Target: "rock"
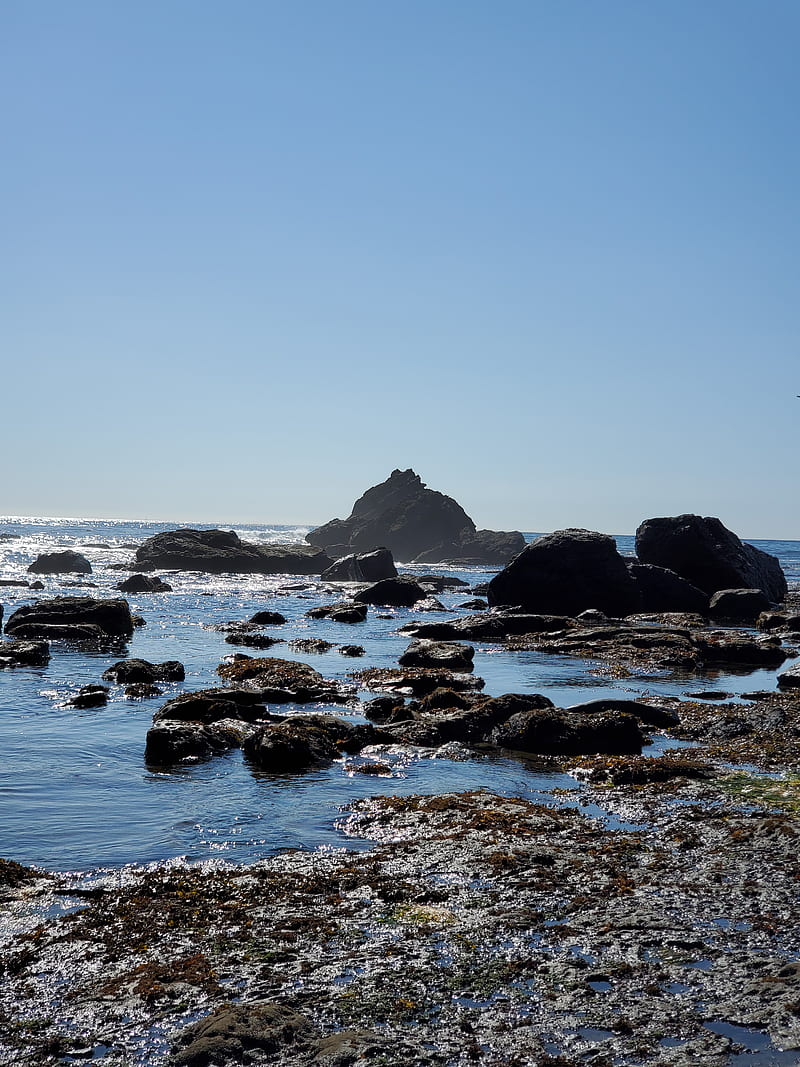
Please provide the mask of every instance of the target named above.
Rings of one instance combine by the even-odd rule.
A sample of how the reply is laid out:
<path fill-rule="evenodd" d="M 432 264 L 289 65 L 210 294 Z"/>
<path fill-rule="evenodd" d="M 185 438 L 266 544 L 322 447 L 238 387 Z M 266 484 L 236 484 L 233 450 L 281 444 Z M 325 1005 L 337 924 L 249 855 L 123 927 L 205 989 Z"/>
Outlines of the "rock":
<path fill-rule="evenodd" d="M 455 642 L 444 642 L 418 639 L 411 642 L 398 661 L 401 667 L 438 667 L 456 671 L 473 671 L 474 648 L 467 644 Z"/>
<path fill-rule="evenodd" d="M 352 698 L 352 687 L 323 678 L 314 668 L 304 663 L 271 657 L 253 658 L 238 653 L 231 662 L 221 664 L 216 671 L 222 678 L 242 688 L 259 694 L 263 700 L 272 703 L 289 703 L 335 702 Z"/>
<path fill-rule="evenodd" d="M 510 561 L 525 548 L 526 543 L 523 535 L 518 532 L 476 530 L 474 535 L 463 534 L 461 540 L 443 542 L 432 548 L 420 553 L 415 558 L 413 562 L 423 564 L 446 563 L 491 567 L 504 565 Z"/>
<path fill-rule="evenodd" d="M 338 650 L 340 654 L 350 657 L 359 657 L 365 655 L 366 650 L 363 646 L 351 644 L 339 646 Z"/>
<path fill-rule="evenodd" d="M 669 568 L 710 595 L 722 589 L 759 588 L 771 602 L 780 603 L 787 594 L 787 583 L 777 558 L 742 541 L 717 518 L 687 514 L 674 517 L 652 518 L 641 524 L 636 533 L 636 553 L 642 562 Z"/>
<path fill-rule="evenodd" d="M 332 762 L 344 752 L 353 753 L 380 738 L 370 724 L 355 724 L 327 715 L 291 716 L 278 724 L 259 728 L 243 745 L 244 754 L 252 764 L 260 770 L 275 773 L 293 773 Z"/>
<path fill-rule="evenodd" d="M 30 584 L 30 589 L 36 591 L 40 591 L 44 589 L 44 585 L 40 580 Z"/>
<path fill-rule="evenodd" d="M 456 577 L 431 574 L 425 574 L 414 577 L 415 579 L 427 592 L 440 593 L 448 591 L 457 591 L 470 588 L 468 583 Z"/>
<path fill-rule="evenodd" d="M 87 574 L 93 573 L 90 562 L 81 554 L 71 550 L 41 554 L 27 569 L 27 573 L 44 574 L 76 573 Z"/>
<path fill-rule="evenodd" d="M 523 535 L 477 531 L 475 524 L 456 501 L 441 493 L 428 489 L 414 471 L 395 469 L 386 481 L 370 488 L 356 501 L 348 520 L 336 519 L 310 532 L 306 539 L 310 544 L 333 551 L 342 547 L 351 552 L 368 551 L 378 544 L 388 547 L 395 559 L 411 562 L 424 553 L 427 562 L 435 562 L 448 557 L 463 559 L 468 555 L 500 565 L 524 544 Z"/>
<path fill-rule="evenodd" d="M 289 642 L 289 647 L 296 651 L 314 654 L 323 654 L 335 647 L 334 644 L 325 640 L 316 638 L 297 638 Z"/>
<path fill-rule="evenodd" d="M 471 744 L 491 741 L 493 729 L 513 715 L 534 710 L 551 709 L 553 704 L 547 698 L 538 694 L 506 694 L 497 698 L 486 698 L 472 694 L 462 695 L 440 689 L 406 706 L 406 721 L 391 721 L 387 728 L 389 733 L 397 742 L 434 747 L 452 743 Z M 412 721 L 407 721 L 409 714 L 413 715 Z"/>
<path fill-rule="evenodd" d="M 259 545 L 243 542 L 233 531 L 211 530 L 179 529 L 158 534 L 148 539 L 137 549 L 132 570 L 165 570 L 198 571 L 209 573 L 320 574 L 331 565 L 331 559 L 322 551 L 303 544 Z"/>
<path fill-rule="evenodd" d="M 0 587 L 9 587 L 28 588 L 30 583 L 22 580 L 8 579 L 0 579 Z M 2 617 L 0 614 L 0 620 Z"/>
<path fill-rule="evenodd" d="M 179 661 L 167 661 L 157 664 L 141 659 L 129 659 L 115 663 L 102 674 L 104 680 L 115 682 L 119 684 L 164 682 L 181 681 L 185 680 L 185 668 Z"/>
<path fill-rule="evenodd" d="M 144 758 L 147 764 L 155 766 L 169 766 L 186 760 L 199 761 L 210 759 L 231 749 L 240 747 L 255 728 L 242 721 L 224 719 L 207 725 L 193 721 L 184 722 L 169 720 L 157 722 L 147 731 Z"/>
<path fill-rule="evenodd" d="M 159 686 L 152 684 L 140 682 L 127 685 L 124 689 L 124 695 L 127 699 L 138 700 L 150 699 L 161 696 L 163 691 Z"/>
<path fill-rule="evenodd" d="M 13 639 L 6 641 L 0 641 L 0 669 L 22 666 L 33 667 L 46 666 L 50 659 L 50 650 L 46 641 L 38 640 Z"/>
<path fill-rule="evenodd" d="M 390 579 L 385 579 L 356 594 L 355 599 L 358 603 L 388 606 L 409 607 L 426 598 L 426 593 L 413 579 L 405 577 Z"/>
<path fill-rule="evenodd" d="M 87 685 L 82 687 L 75 696 L 66 701 L 65 706 L 81 709 L 86 709 L 95 707 L 104 706 L 108 703 L 110 690 L 107 687 L 99 685 Z"/>
<path fill-rule="evenodd" d="M 167 720 L 202 723 L 207 725 L 224 720 L 255 722 L 273 719 L 258 694 L 248 690 L 219 688 L 183 693 L 167 701 L 153 716 L 154 724 Z"/>
<path fill-rule="evenodd" d="M 172 587 L 168 583 L 157 577 L 138 573 L 131 576 L 116 586 L 117 589 L 124 592 L 141 593 L 146 593 L 167 592 L 172 591 Z"/>
<path fill-rule="evenodd" d="M 96 600 L 88 597 L 61 597 L 20 607 L 8 619 L 5 629 L 8 634 L 21 634 L 23 626 L 27 635 L 32 636 L 34 630 L 46 631 L 49 626 L 59 630 L 57 636 L 83 638 L 94 636 L 128 638 L 133 634 L 133 623 L 128 603 L 123 599 Z M 51 630 L 52 637 L 57 635 Z"/>
<path fill-rule="evenodd" d="M 516 605 L 529 612 L 571 615 L 593 608 L 615 617 L 623 616 L 639 610 L 641 603 L 640 594 L 613 539 L 606 535 L 585 530 L 569 529 L 542 536 L 528 546 L 489 583 L 489 602 L 491 606 Z"/>
<path fill-rule="evenodd" d="M 267 1062 L 291 1046 L 309 1043 L 316 1035 L 317 1031 L 308 1019 L 281 1003 L 258 1002 L 247 1004 L 225 1004 L 218 1007 L 208 1016 L 186 1028 L 176 1040 L 168 1062 L 171 1067 L 221 1067 L 228 1064 Z"/>
<path fill-rule="evenodd" d="M 488 602 L 480 598 L 476 598 L 464 602 L 456 606 L 458 610 L 467 610 L 473 612 L 480 611 L 488 607 Z"/>
<path fill-rule="evenodd" d="M 423 696 L 438 688 L 446 688 L 456 690 L 475 690 L 483 688 L 485 681 L 468 673 L 454 672 L 441 668 L 386 668 L 368 668 L 353 675 L 362 688 L 373 691 L 400 692 Z"/>
<path fill-rule="evenodd" d="M 711 666 L 722 664 L 742 666 L 772 668 L 780 666 L 787 659 L 787 653 L 776 638 L 761 638 L 754 640 L 747 635 L 729 631 L 711 631 L 692 636 L 692 641 L 697 649 L 703 664 Z"/>
<path fill-rule="evenodd" d="M 770 602 L 764 593 L 759 589 L 726 589 L 717 591 L 710 599 L 709 608 L 709 614 L 711 618 L 719 622 L 727 622 L 740 625 L 754 625 L 759 616 L 770 608 Z"/>
<path fill-rule="evenodd" d="M 284 639 L 271 636 L 257 631 L 253 631 L 245 627 L 233 629 L 227 634 L 225 640 L 226 643 L 237 646 L 266 650 L 277 643 L 283 643 Z"/>
<path fill-rule="evenodd" d="M 631 560 L 625 560 L 628 571 L 641 597 L 641 610 L 645 612 L 662 613 L 692 613 L 705 614 L 708 609 L 709 598 L 707 594 L 671 570 L 666 568 Z"/>
<path fill-rule="evenodd" d="M 621 712 L 631 715 L 639 721 L 656 728 L 667 728 L 675 726 L 679 723 L 679 717 L 673 710 L 649 705 L 639 701 L 628 699 L 602 698 L 571 706 L 565 710 L 570 713 L 592 714 L 614 712 Z"/>
<path fill-rule="evenodd" d="M 800 614 L 788 611 L 765 611 L 756 619 L 756 626 L 759 630 L 769 632 L 779 631 L 789 633 L 800 631 Z"/>
<path fill-rule="evenodd" d="M 335 604 L 317 607 L 305 612 L 306 616 L 314 619 L 327 618 L 332 621 L 353 624 L 366 621 L 368 609 L 366 603 L 343 602 Z"/>
<path fill-rule="evenodd" d="M 260 626 L 265 625 L 280 625 L 284 624 L 288 621 L 285 616 L 279 612 L 270 610 L 262 610 L 255 613 L 248 621 L 251 624 Z"/>
<path fill-rule="evenodd" d="M 560 631 L 577 627 L 576 621 L 566 616 L 536 615 L 513 611 L 492 610 L 445 622 L 424 623 L 414 620 L 399 628 L 400 632 L 412 634 L 417 637 L 441 640 L 461 640 L 495 641 L 514 634 Z"/>
<path fill-rule="evenodd" d="M 397 577 L 397 572 L 391 552 L 386 548 L 381 547 L 369 552 L 350 554 L 334 562 L 327 570 L 322 573 L 322 579 L 326 581 L 359 582 L 376 582 L 384 579 Z"/>
<path fill-rule="evenodd" d="M 798 664 L 777 675 L 777 685 L 780 690 L 790 690 L 800 688 L 800 664 Z"/>
<path fill-rule="evenodd" d="M 428 613 L 439 612 L 448 612 L 448 609 L 436 598 L 432 596 L 426 596 L 423 600 L 417 601 L 414 605 L 416 611 Z"/>
<path fill-rule="evenodd" d="M 584 714 L 549 708 L 518 712 L 494 730 L 493 740 L 501 747 L 544 755 L 615 754 L 640 754 L 644 740 L 636 721 L 632 716 L 621 714 Z"/>

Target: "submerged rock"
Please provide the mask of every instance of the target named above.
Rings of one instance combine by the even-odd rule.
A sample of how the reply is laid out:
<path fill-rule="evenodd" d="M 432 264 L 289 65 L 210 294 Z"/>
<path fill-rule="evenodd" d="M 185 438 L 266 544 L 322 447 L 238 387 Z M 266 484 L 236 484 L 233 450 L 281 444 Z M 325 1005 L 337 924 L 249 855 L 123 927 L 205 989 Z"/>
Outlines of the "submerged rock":
<path fill-rule="evenodd" d="M 395 559 L 411 562 L 419 557 L 430 564 L 444 560 L 468 560 L 489 565 L 501 565 L 522 549 L 525 543 L 521 534 L 477 530 L 473 521 L 456 501 L 441 493 L 428 489 L 414 471 L 395 469 L 386 481 L 370 488 L 356 501 L 348 520 L 335 519 L 309 533 L 306 538 L 309 543 L 337 554 L 367 551 L 380 544 L 389 548 Z"/>
<path fill-rule="evenodd" d="M 103 679 L 121 684 L 181 681 L 185 680 L 185 667 L 178 661 L 167 661 L 157 664 L 141 659 L 128 659 L 114 664 L 103 673 Z"/>
<path fill-rule="evenodd" d="M 725 589 L 759 588 L 771 602 L 780 603 L 787 594 L 786 578 L 776 557 L 742 541 L 717 518 L 685 514 L 679 516 L 647 519 L 636 531 L 636 553 L 642 562 L 669 568 L 709 594 Z"/>
<path fill-rule="evenodd" d="M 92 573 L 92 567 L 90 563 L 83 555 L 72 550 L 41 554 L 27 569 L 27 573 L 44 574 L 77 573 L 88 574 Z"/>
<path fill-rule="evenodd" d="M 86 709 L 103 706 L 107 705 L 109 698 L 109 689 L 104 686 L 91 684 L 82 687 L 75 696 L 66 701 L 66 706 L 73 707 L 80 709 Z"/>
<path fill-rule="evenodd" d="M 217 530 L 198 530 L 187 528 L 157 534 L 144 542 L 137 550 L 132 570 L 168 570 L 199 571 L 209 573 L 320 574 L 333 562 L 324 552 L 304 544 L 278 544 L 258 545 L 241 541 L 236 532 Z"/>

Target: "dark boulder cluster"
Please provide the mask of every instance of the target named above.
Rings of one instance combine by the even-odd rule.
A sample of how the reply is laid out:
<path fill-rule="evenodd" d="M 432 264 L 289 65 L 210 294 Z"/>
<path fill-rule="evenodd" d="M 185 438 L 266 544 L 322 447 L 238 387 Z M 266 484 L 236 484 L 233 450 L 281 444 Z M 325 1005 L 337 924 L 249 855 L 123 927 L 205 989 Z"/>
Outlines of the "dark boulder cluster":
<path fill-rule="evenodd" d="M 641 612 L 681 612 L 710 615 L 722 621 L 754 622 L 762 610 L 785 597 L 788 586 L 777 558 L 743 542 L 717 519 L 686 515 L 672 518 L 649 519 L 639 527 L 636 537 L 637 559 L 622 558 L 612 537 L 591 531 L 570 528 L 540 537 L 527 547 L 488 584 L 488 599 L 490 606 L 514 606 L 529 612 L 575 616 L 590 608 L 618 618 Z"/>
<path fill-rule="evenodd" d="M 525 542 L 520 532 L 479 531 L 472 520 L 455 500 L 439 492 L 428 489 L 414 471 L 397 469 L 383 482 L 367 490 L 355 503 L 348 519 L 334 519 L 310 532 L 305 540 L 336 557 L 371 551 L 377 546 L 386 546 L 396 559 L 406 562 L 435 563 L 449 561 L 490 566 L 502 565 L 523 549 Z"/>

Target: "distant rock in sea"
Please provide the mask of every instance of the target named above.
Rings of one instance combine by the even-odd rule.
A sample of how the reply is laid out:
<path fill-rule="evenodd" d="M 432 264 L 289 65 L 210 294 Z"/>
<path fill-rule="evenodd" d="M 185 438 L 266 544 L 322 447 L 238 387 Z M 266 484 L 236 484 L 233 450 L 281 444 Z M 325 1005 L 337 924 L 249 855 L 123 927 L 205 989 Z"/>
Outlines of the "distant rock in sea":
<path fill-rule="evenodd" d="M 452 562 L 490 566 L 502 566 L 523 550 L 525 543 L 522 533 L 478 530 L 474 522 L 454 499 L 427 487 L 413 470 L 395 469 L 386 481 L 370 488 L 356 501 L 349 517 L 345 520 L 334 519 L 306 535 L 307 542 L 338 558 L 353 553 L 367 552 L 378 546 L 386 546 L 399 561 L 432 563 Z"/>
<path fill-rule="evenodd" d="M 235 532 L 219 530 L 197 530 L 188 528 L 160 533 L 148 539 L 138 548 L 131 569 L 138 571 L 165 570 L 196 571 L 210 573 L 238 573 L 319 575 L 334 562 L 323 550 L 300 543 L 292 544 L 255 544 L 242 541 Z"/>

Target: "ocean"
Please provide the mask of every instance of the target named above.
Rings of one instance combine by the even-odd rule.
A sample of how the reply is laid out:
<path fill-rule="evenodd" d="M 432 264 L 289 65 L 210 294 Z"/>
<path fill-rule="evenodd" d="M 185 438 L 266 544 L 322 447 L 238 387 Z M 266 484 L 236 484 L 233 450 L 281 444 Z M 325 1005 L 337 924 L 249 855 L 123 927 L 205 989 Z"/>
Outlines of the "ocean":
<path fill-rule="evenodd" d="M 336 649 L 314 656 L 276 644 L 269 654 L 308 662 L 327 677 L 347 680 L 352 671 L 368 666 L 394 666 L 409 641 L 397 628 L 414 614 L 410 609 L 371 610 L 367 622 L 353 626 L 305 617 L 311 607 L 337 599 L 338 589 L 313 577 L 168 573 L 173 593 L 127 595 L 131 608 L 146 620 L 123 649 L 114 651 L 54 645 L 48 666 L 0 671 L 0 821 L 3 857 L 55 871 L 85 872 L 169 860 L 251 862 L 286 848 L 361 848 L 337 826 L 343 807 L 355 798 L 377 794 L 431 793 L 477 788 L 595 811 L 586 789 L 568 775 L 549 773 L 529 761 L 486 757 L 462 761 L 408 755 L 395 760 L 390 778 L 357 774 L 347 761 L 300 775 L 268 775 L 254 771 L 237 751 L 204 763 L 186 764 L 167 771 L 147 767 L 142 756 L 153 713 L 176 693 L 216 686 L 218 663 L 236 651 L 213 625 L 247 618 L 264 607 L 284 613 L 288 622 L 270 632 L 287 639 L 314 636 L 339 644 L 360 643 L 367 651 L 361 659 L 344 658 Z M 17 606 L 57 595 L 123 596 L 114 588 L 129 572 L 113 568 L 130 560 L 138 544 L 158 532 L 192 524 L 29 517 L 0 517 L 0 580 L 29 579 L 25 568 L 42 552 L 73 548 L 88 557 L 94 570 L 91 576 L 43 576 L 44 592 L 9 586 L 0 588 L 6 619 Z M 681 694 L 688 688 L 711 687 L 735 694 L 775 687 L 775 671 L 681 677 L 654 674 L 611 682 L 580 661 L 533 652 L 510 652 L 492 643 L 477 643 L 474 673 L 485 679 L 487 693 L 540 692 L 562 707 L 606 695 Z M 116 660 L 133 657 L 155 661 L 180 660 L 186 668 L 186 681 L 165 686 L 162 696 L 144 700 L 126 699 L 121 686 L 113 686 L 107 706 L 83 711 L 64 705 L 83 685 L 101 682 L 102 672 Z M 309 526 L 230 525 L 245 540 L 261 543 L 302 540 Z M 800 541 L 751 541 L 779 558 L 792 588 L 800 589 Z M 495 572 L 477 568 L 409 567 L 408 572 L 447 574 L 476 586 Z M 466 589 L 438 597 L 452 611 L 473 594 Z M 353 707 L 304 707 L 298 711 L 328 710 L 360 720 Z M 633 554 L 633 537 L 617 537 L 622 554 Z M 676 742 L 658 741 L 652 751 Z"/>

